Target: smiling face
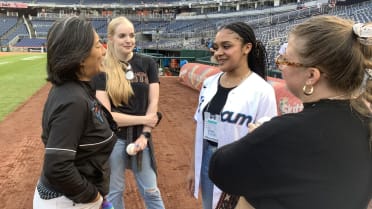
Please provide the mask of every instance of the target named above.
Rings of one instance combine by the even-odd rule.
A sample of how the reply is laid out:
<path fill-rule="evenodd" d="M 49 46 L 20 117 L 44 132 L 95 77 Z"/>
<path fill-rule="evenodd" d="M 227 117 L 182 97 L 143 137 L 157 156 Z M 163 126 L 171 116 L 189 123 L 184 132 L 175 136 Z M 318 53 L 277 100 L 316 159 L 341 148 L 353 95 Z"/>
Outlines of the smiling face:
<path fill-rule="evenodd" d="M 116 54 L 120 59 L 124 61 L 128 61 L 127 58 L 131 58 L 130 57 L 135 46 L 135 33 L 133 25 L 129 22 L 120 22 L 114 30 L 113 34 L 109 36 L 109 39 L 112 43 Z"/>
<path fill-rule="evenodd" d="M 103 61 L 106 50 L 102 45 L 99 38 L 98 34 L 94 31 L 94 41 L 89 56 L 85 58 L 81 65 L 81 72 L 79 78 L 84 81 L 88 81 L 92 78 L 99 73 L 103 66 Z"/>
<path fill-rule="evenodd" d="M 224 72 L 229 72 L 233 71 L 238 68 L 248 68 L 247 57 L 249 52 L 252 45 L 249 43 L 242 45 L 242 38 L 236 33 L 228 29 L 222 29 L 216 34 L 215 41 L 213 45 L 214 52 L 214 56 L 217 61 L 219 65 L 220 70 Z"/>

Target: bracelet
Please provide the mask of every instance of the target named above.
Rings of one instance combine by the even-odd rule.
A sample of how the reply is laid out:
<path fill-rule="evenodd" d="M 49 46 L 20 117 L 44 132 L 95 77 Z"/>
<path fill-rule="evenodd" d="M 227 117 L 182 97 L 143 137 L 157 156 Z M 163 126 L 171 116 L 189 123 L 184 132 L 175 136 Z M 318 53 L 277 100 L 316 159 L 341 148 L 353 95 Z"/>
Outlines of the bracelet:
<path fill-rule="evenodd" d="M 140 133 L 144 136 L 145 136 L 146 139 L 150 139 L 151 137 L 151 132 L 146 132 L 148 131 Z"/>

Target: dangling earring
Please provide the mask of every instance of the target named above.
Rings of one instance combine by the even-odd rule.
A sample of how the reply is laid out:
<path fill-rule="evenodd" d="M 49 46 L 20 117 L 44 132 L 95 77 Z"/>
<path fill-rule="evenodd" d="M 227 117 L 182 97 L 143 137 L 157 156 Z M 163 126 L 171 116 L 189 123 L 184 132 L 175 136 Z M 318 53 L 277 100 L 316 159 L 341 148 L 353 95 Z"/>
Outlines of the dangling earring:
<path fill-rule="evenodd" d="M 313 85 L 310 85 L 306 84 L 302 87 L 304 88 L 302 89 L 304 94 L 308 96 L 312 95 L 314 91 L 314 89 Z"/>

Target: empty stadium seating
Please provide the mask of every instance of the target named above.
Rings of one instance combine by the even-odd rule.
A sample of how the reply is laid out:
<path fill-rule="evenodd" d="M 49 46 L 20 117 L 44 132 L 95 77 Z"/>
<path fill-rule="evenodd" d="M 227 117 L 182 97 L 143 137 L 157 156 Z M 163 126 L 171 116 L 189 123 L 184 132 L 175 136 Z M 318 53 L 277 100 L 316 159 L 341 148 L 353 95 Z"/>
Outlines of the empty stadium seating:
<path fill-rule="evenodd" d="M 341 6 L 330 8 L 326 5 L 320 8 L 316 5 L 310 6 L 300 10 L 296 8 L 296 4 L 289 4 L 282 7 L 259 7 L 254 10 L 244 11 L 244 15 L 237 15 L 232 11 L 219 11 L 220 14 L 214 16 L 214 12 L 201 15 L 204 18 L 172 18 L 172 13 L 167 16 L 144 16 L 135 13 L 124 15 L 132 20 L 136 30 L 139 34 L 137 41 L 137 47 L 144 49 L 148 48 L 165 49 L 199 49 L 208 50 L 204 44 L 201 44 L 201 39 L 213 39 L 218 28 L 222 25 L 235 21 L 242 21 L 247 23 L 253 27 L 257 37 L 266 46 L 269 70 L 275 70 L 274 59 L 277 55 L 280 45 L 287 41 L 287 32 L 295 25 L 314 15 L 329 14 L 351 19 L 357 22 L 372 22 L 372 1 L 370 0 L 363 3 Z M 6 45 L 19 35 L 19 40 L 15 46 L 40 46 L 45 38 L 50 27 L 57 18 L 35 17 L 31 19 L 30 31 L 26 30 L 26 25 L 22 23 L 21 18 L 13 17 L 1 17 L 0 26 L 0 45 Z M 135 0 L 64 0 L 60 1 L 38 0 L 31 1 L 22 1 L 26 3 L 57 4 L 72 5 L 70 4 L 90 5 L 111 4 L 115 5 L 128 4 L 142 5 L 149 4 L 174 3 L 179 1 L 169 0 L 145 0 L 141 1 Z M 109 20 L 114 17 L 88 17 L 99 35 L 103 40 L 107 40 L 107 27 Z M 147 38 L 140 37 L 141 34 L 147 34 Z M 35 35 L 29 33 L 34 30 Z M 32 36 L 36 38 L 28 38 Z"/>
<path fill-rule="evenodd" d="M 20 40 L 15 46 L 16 47 L 40 47 L 45 45 L 46 41 L 46 39 L 34 38 L 24 38 Z"/>

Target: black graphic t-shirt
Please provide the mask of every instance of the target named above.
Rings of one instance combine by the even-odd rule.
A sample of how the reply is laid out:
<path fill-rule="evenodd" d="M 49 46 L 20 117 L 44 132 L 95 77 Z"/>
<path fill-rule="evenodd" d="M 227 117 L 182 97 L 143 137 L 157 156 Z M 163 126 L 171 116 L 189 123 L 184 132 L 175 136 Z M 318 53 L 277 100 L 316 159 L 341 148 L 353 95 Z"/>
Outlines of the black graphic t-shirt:
<path fill-rule="evenodd" d="M 132 58 L 129 62 L 135 75 L 133 80 L 131 80 L 131 84 L 134 94 L 129 100 L 129 104 L 127 105 L 123 104 L 120 106 L 115 107 L 111 101 L 111 111 L 116 112 L 133 115 L 145 115 L 148 107 L 149 89 L 149 84 L 159 82 L 157 63 L 151 58 L 143 55 L 138 54 L 134 54 Z M 105 91 L 106 87 L 106 73 L 102 73 L 94 78 L 93 82 L 96 90 L 101 90 Z M 125 138 L 125 128 L 121 128 L 121 132 L 117 133 L 120 138 Z"/>

